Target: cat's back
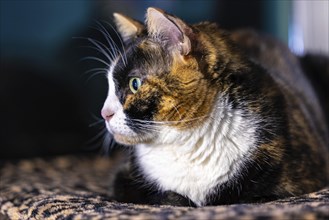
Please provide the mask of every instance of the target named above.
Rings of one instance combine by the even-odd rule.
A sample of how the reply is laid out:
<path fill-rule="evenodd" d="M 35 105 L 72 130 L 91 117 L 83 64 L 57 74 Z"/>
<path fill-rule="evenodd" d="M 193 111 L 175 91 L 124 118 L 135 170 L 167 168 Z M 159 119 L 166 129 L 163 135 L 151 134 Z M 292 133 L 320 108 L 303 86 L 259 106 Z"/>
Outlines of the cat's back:
<path fill-rule="evenodd" d="M 328 156 L 328 127 L 326 120 L 325 112 L 316 93 L 315 89 L 303 69 L 299 58 L 291 52 L 287 46 L 278 40 L 271 37 L 260 34 L 250 30 L 243 30 L 232 33 L 231 38 L 244 52 L 252 60 L 265 68 L 279 87 L 285 97 L 286 109 L 281 111 L 286 111 L 288 122 L 288 127 L 291 143 L 292 152 L 300 152 L 300 160 L 301 166 L 310 166 L 305 160 L 318 160 L 320 168 L 328 167 L 328 162 L 325 161 Z M 317 167 L 314 167 L 314 171 L 317 171 Z M 317 174 L 320 176 L 323 174 Z"/>
<path fill-rule="evenodd" d="M 216 45 L 220 50 L 226 49 L 222 45 L 227 45 L 230 40 L 233 44 L 234 50 L 229 49 L 230 53 L 234 51 L 238 53 L 242 53 L 254 62 L 263 67 L 279 87 L 285 97 L 288 110 L 291 114 L 300 115 L 304 118 L 305 122 L 310 128 L 321 144 L 320 145 L 327 147 L 329 143 L 329 136 L 327 120 L 329 115 L 325 115 L 325 103 L 320 103 L 319 98 L 324 94 L 317 94 L 313 84 L 310 82 L 310 78 L 315 77 L 320 74 L 324 75 L 329 73 L 326 67 L 320 70 L 317 64 L 317 73 L 312 72 L 309 67 L 307 72 L 303 64 L 303 60 L 292 53 L 287 46 L 276 38 L 247 29 L 228 32 L 221 30 L 215 23 L 203 22 L 195 25 L 197 29 L 209 36 L 215 49 Z M 219 53 L 227 53 L 227 51 L 219 51 Z M 323 73 L 318 73 L 322 71 Z"/>
<path fill-rule="evenodd" d="M 264 67 L 280 87 L 287 99 L 295 105 L 287 106 L 292 108 L 291 110 L 296 109 L 300 109 L 307 119 L 308 123 L 311 123 L 313 129 L 317 131 L 316 133 L 320 134 L 322 140 L 328 145 L 328 131 L 324 113 L 314 88 L 303 70 L 298 57 L 291 53 L 288 47 L 278 40 L 269 36 L 260 34 L 250 30 L 241 30 L 232 33 L 232 38 L 238 46 L 242 48 L 247 55 L 254 61 Z"/>

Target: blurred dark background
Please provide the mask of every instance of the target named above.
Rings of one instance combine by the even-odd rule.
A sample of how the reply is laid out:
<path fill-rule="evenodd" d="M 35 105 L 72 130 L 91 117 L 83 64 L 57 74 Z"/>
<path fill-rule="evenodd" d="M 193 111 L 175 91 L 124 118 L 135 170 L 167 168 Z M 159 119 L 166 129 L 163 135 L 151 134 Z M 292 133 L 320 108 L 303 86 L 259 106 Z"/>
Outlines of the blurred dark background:
<path fill-rule="evenodd" d="M 0 103 L 1 107 L 0 122 L 0 158 L 15 158 L 76 153 L 85 153 L 98 152 L 103 145 L 102 132 L 104 127 L 100 117 L 100 110 L 106 97 L 107 87 L 104 71 L 97 71 L 101 68 L 106 68 L 106 64 L 95 60 L 80 60 L 89 57 L 96 57 L 106 61 L 106 57 L 96 50 L 90 48 L 91 44 L 88 40 L 75 37 L 91 38 L 108 45 L 106 40 L 100 31 L 104 27 L 120 46 L 119 40 L 111 27 L 107 22 L 112 23 L 112 12 L 119 12 L 143 21 L 146 7 L 153 6 L 158 7 L 178 16 L 187 22 L 192 23 L 206 20 L 216 22 L 224 29 L 252 28 L 275 36 L 288 44 L 295 53 L 302 54 L 306 51 L 313 51 L 328 54 L 328 1 L 284 1 L 261 0 L 257 1 L 220 0 L 214 1 L 207 0 L 193 1 L 176 0 L 158 1 L 139 1 L 109 0 L 105 1 L 81 0 L 0 0 Z"/>

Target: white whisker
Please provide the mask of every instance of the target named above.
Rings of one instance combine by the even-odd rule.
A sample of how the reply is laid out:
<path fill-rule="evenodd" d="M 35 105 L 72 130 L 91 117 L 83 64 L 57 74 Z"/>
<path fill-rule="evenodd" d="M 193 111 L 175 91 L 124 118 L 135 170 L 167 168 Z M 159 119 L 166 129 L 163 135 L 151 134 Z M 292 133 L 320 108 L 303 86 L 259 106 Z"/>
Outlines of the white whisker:
<path fill-rule="evenodd" d="M 99 47 L 87 46 L 81 46 L 78 48 L 87 48 L 95 50 L 99 52 L 105 56 L 109 61 L 111 64 L 113 61 L 113 60 L 105 51 L 98 48 Z"/>
<path fill-rule="evenodd" d="M 99 124 L 104 123 L 104 119 L 100 119 L 102 120 L 99 120 L 88 125 L 90 126 L 87 127 L 92 127 Z"/>
<path fill-rule="evenodd" d="M 102 75 L 106 77 L 108 73 L 108 69 L 106 68 L 93 68 L 93 69 L 86 71 L 81 75 L 87 75 L 91 73 L 91 75 L 86 79 L 85 84 L 86 84 L 94 77 L 102 74 Z"/>
<path fill-rule="evenodd" d="M 124 48 L 124 44 L 122 40 L 121 36 L 117 31 L 109 22 L 105 21 L 102 21 L 105 23 L 112 28 L 112 29 L 116 34 L 119 40 L 120 40 L 121 46 L 123 48 Z M 125 51 L 126 50 L 123 50 L 124 56 L 127 64 L 128 60 L 127 62 L 127 57 Z"/>
<path fill-rule="evenodd" d="M 90 144 L 94 142 L 98 139 L 105 134 L 106 134 L 107 130 L 106 128 L 103 128 L 100 132 L 88 141 L 87 144 Z"/>
<path fill-rule="evenodd" d="M 101 59 L 100 58 L 88 56 L 89 57 L 87 57 L 80 59 L 80 63 L 82 61 L 89 60 L 93 60 L 98 61 L 104 64 L 108 67 L 110 68 L 111 67 L 108 63 Z"/>
<path fill-rule="evenodd" d="M 175 110 L 177 112 L 180 119 L 181 120 L 182 120 L 182 116 L 175 105 L 172 103 L 170 103 Z"/>
<path fill-rule="evenodd" d="M 111 47 L 113 45 L 116 49 L 117 53 L 118 51 L 120 55 L 125 66 L 127 65 L 127 63 L 121 51 L 117 45 L 112 38 L 107 30 L 100 22 L 96 21 L 96 22 L 98 25 L 102 30 L 99 30 L 104 36 L 108 42 L 108 43 Z"/>
<path fill-rule="evenodd" d="M 83 75 L 87 75 L 87 74 L 97 71 L 103 71 L 107 72 L 109 70 L 106 68 L 94 68 L 89 70 L 88 70 L 83 73 Z"/>
<path fill-rule="evenodd" d="M 205 116 L 195 117 L 195 118 L 179 120 L 175 121 L 176 120 L 168 121 L 152 121 L 137 119 L 131 119 L 129 120 L 142 123 L 155 124 L 175 124 L 179 123 L 195 121 L 196 120 L 203 119 L 209 117 L 208 115 L 203 115 Z"/>
<path fill-rule="evenodd" d="M 80 46 L 82 47 L 91 48 L 96 50 L 100 52 L 105 56 L 107 57 L 110 62 L 114 62 L 113 61 L 117 55 L 112 53 L 117 51 L 112 51 L 106 46 L 106 45 L 99 41 L 98 40 L 87 37 L 74 37 L 74 39 L 81 39 L 86 40 L 92 43 L 92 44 L 97 47 L 85 46 Z M 112 49 L 114 50 L 114 48 L 110 48 Z"/>
<path fill-rule="evenodd" d="M 86 82 L 90 82 L 88 81 L 90 80 L 97 75 L 101 75 L 101 74 L 105 76 L 106 76 L 107 72 L 108 71 L 101 70 L 103 71 L 98 71 L 94 73 L 90 76 L 88 78 L 86 81 Z"/>
<path fill-rule="evenodd" d="M 111 58 L 108 59 L 112 62 L 113 62 L 113 61 L 117 56 L 117 49 L 115 48 L 110 44 L 111 50 L 103 43 L 100 41 L 94 39 L 88 38 L 85 39 L 89 41 L 98 48 L 102 50 L 106 53 L 103 48 L 105 48 L 105 49 L 108 53 L 108 54 Z"/>
<path fill-rule="evenodd" d="M 114 62 L 113 61 L 115 58 L 111 51 L 107 48 L 105 49 L 110 52 L 108 53 L 99 45 L 103 45 L 104 47 L 106 46 L 102 43 L 98 41 L 94 40 L 90 38 L 88 38 L 89 41 L 102 51 L 103 54 L 107 57 L 110 62 Z"/>
<path fill-rule="evenodd" d="M 90 114 L 93 118 L 94 119 L 98 121 L 98 120 L 102 120 L 104 119 L 100 117 L 95 115 L 94 113 L 90 112 Z"/>

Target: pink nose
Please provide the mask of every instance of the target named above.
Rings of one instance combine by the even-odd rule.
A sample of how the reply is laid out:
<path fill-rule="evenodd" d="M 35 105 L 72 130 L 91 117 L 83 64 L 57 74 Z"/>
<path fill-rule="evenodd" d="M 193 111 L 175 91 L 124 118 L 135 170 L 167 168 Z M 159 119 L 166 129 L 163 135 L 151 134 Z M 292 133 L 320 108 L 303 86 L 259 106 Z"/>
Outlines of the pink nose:
<path fill-rule="evenodd" d="M 101 110 L 101 114 L 103 118 L 107 121 L 110 121 L 112 117 L 113 117 L 115 113 L 109 109 L 108 108 L 104 108 Z"/>

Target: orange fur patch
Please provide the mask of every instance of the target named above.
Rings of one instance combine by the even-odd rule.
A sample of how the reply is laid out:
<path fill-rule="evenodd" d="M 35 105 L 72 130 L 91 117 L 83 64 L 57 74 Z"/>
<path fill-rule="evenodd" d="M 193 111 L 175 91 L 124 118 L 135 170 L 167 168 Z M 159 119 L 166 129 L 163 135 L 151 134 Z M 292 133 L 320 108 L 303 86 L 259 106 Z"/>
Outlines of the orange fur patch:
<path fill-rule="evenodd" d="M 190 128 L 202 123 L 206 117 L 208 117 L 211 113 L 212 108 L 215 101 L 218 89 L 203 77 L 203 74 L 199 71 L 197 63 L 195 59 L 191 57 L 187 58 L 183 61 L 181 57 L 177 58 L 173 63 L 171 71 L 167 77 L 174 81 L 176 85 L 165 85 L 167 91 L 165 95 L 163 95 L 160 103 L 159 110 L 155 117 L 156 120 L 178 122 L 171 125 L 177 128 L 182 129 Z"/>

